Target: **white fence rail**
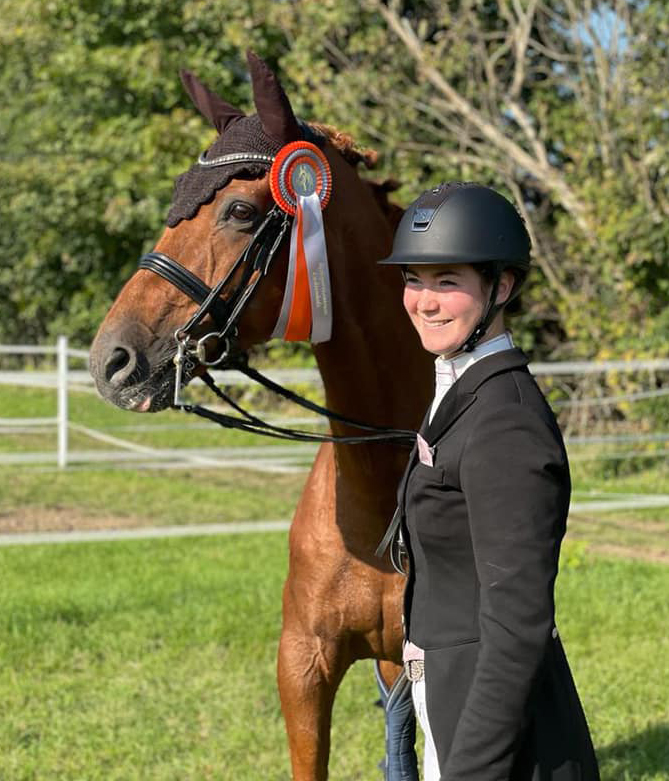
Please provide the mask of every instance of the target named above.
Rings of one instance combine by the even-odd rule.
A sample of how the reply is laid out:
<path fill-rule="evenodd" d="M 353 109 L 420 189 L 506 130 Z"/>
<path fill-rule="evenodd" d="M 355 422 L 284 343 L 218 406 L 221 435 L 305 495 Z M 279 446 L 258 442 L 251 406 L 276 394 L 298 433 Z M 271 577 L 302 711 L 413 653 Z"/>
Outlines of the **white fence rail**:
<path fill-rule="evenodd" d="M 88 351 L 69 347 L 67 337 L 59 336 L 55 345 L 0 345 L 0 356 L 48 358 L 55 355 L 55 369 L 0 369 L 0 385 L 54 389 L 57 396 L 57 412 L 55 417 L 0 417 L 0 433 L 42 433 L 55 427 L 57 432 L 57 445 L 55 459 L 58 467 L 63 468 L 73 461 L 90 463 L 111 462 L 145 462 L 152 466 L 237 466 L 282 471 L 282 462 L 292 462 L 295 458 L 303 459 L 317 449 L 312 445 L 289 445 L 289 452 L 282 446 L 245 448 L 236 447 L 207 449 L 199 448 L 194 453 L 186 449 L 167 449 L 141 445 L 77 424 L 69 418 L 68 393 L 72 390 L 94 392 L 94 382 L 87 369 L 71 369 L 72 361 L 88 363 Z M 320 373 L 315 369 L 276 369 L 266 372 L 269 378 L 281 384 L 321 384 Z M 0 453 L 0 464 L 39 465 L 49 460 L 48 454 L 41 452 L 23 452 L 8 454 Z M 74 451 L 69 448 L 69 432 L 77 432 L 95 440 L 109 444 L 115 450 Z M 248 385 L 252 381 L 238 370 L 210 372 L 216 380 L 228 386 Z M 312 419 L 292 418 L 276 422 L 300 425 Z M 142 429 L 141 425 L 128 426 L 129 430 L 138 431 Z M 211 427 L 208 423 L 196 424 L 189 427 Z M 160 426 L 146 427 L 152 431 L 159 430 Z"/>
<path fill-rule="evenodd" d="M 57 398 L 57 417 L 0 418 L 0 433 L 16 433 L 57 429 L 57 447 L 56 460 L 58 467 L 65 468 L 75 455 L 69 448 L 68 436 L 70 431 L 76 431 L 109 444 L 124 452 L 124 460 L 135 461 L 141 458 L 151 461 L 154 465 L 174 459 L 175 451 L 143 446 L 84 427 L 69 420 L 68 393 L 72 389 L 93 391 L 93 381 L 87 369 L 71 369 L 71 362 L 88 361 L 88 351 L 70 348 L 67 337 L 60 336 L 55 345 L 0 345 L 0 356 L 56 356 L 56 370 L 0 369 L 0 384 L 56 389 Z M 604 374 L 614 372 L 626 373 L 645 371 L 654 372 L 669 371 L 669 359 L 636 359 L 638 360 L 592 362 L 576 361 L 530 364 L 530 370 L 537 376 L 563 376 Z M 285 458 L 285 448 L 253 448 L 254 456 L 246 453 L 244 448 L 220 448 L 210 452 L 188 453 L 184 450 L 182 460 L 192 465 L 229 466 L 240 464 L 232 451 L 236 451 L 242 463 L 246 460 L 259 468 L 270 468 L 277 458 Z M 270 378 L 284 385 L 297 383 L 320 385 L 321 379 L 317 369 L 276 369 L 266 372 Z M 651 398 L 669 395 L 669 386 L 622 396 L 610 396 L 561 402 L 568 405 L 583 406 Z M 213 372 L 214 378 L 226 385 L 243 385 L 251 382 L 244 374 L 232 371 Z M 3 463 L 44 463 L 44 453 L 21 453 L 2 457 Z M 85 454 L 77 451 L 75 459 L 93 462 L 110 459 L 109 450 Z M 315 447 L 291 445 L 291 452 L 304 456 L 313 451 Z M 669 441 L 669 434 L 654 435 L 655 440 Z M 128 427 L 137 432 L 142 425 Z M 595 443 L 599 439 L 592 436 L 591 441 Z M 645 439 L 642 434 L 634 439 Z"/>

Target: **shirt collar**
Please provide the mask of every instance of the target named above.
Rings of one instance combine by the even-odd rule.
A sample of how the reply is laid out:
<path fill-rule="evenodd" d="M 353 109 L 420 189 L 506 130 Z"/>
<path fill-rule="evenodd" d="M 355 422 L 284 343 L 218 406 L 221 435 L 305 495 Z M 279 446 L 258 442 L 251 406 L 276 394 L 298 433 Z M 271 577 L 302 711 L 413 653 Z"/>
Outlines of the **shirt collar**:
<path fill-rule="evenodd" d="M 438 356 L 435 361 L 437 389 L 450 387 L 466 370 L 477 361 L 486 356 L 500 351 L 513 348 L 514 344 L 510 333 L 506 332 L 498 336 L 486 341 L 478 343 L 473 351 L 461 354 L 449 360 L 443 356 Z"/>

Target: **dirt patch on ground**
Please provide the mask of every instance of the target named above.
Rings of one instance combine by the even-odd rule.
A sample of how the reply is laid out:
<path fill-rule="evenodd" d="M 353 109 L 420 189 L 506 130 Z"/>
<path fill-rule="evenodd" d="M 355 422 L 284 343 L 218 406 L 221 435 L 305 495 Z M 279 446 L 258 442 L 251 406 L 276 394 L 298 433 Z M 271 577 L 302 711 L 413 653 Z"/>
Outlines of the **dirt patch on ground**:
<path fill-rule="evenodd" d="M 597 554 L 669 565 L 669 545 L 667 541 L 668 520 L 665 508 L 657 518 L 643 519 L 621 515 L 601 514 L 570 514 L 568 525 L 567 538 L 585 542 L 589 550 Z"/>
<path fill-rule="evenodd" d="M 613 556 L 640 561 L 664 564 L 669 566 L 669 551 L 611 544 L 589 544 L 588 548 L 595 553 L 607 556 Z"/>
<path fill-rule="evenodd" d="M 0 512 L 0 533 L 26 533 L 51 531 L 100 530 L 138 528 L 152 526 L 146 518 L 131 516 L 122 516 L 102 513 L 98 514 L 71 508 L 29 508 Z"/>
<path fill-rule="evenodd" d="M 572 523 L 568 537 L 586 542 L 589 549 L 596 554 L 669 565 L 669 546 L 664 545 L 656 524 L 641 522 L 637 519 L 620 517 L 604 519 L 600 516 L 579 515 L 571 518 Z M 27 507 L 18 509 L 0 512 L 0 534 L 104 530 L 145 528 L 156 526 L 148 518 L 140 516 L 124 516 L 71 508 L 43 508 Z M 625 530 L 636 533 L 639 538 L 634 544 L 624 544 L 617 540 Z M 602 535 L 602 524 L 610 527 L 613 534 Z"/>

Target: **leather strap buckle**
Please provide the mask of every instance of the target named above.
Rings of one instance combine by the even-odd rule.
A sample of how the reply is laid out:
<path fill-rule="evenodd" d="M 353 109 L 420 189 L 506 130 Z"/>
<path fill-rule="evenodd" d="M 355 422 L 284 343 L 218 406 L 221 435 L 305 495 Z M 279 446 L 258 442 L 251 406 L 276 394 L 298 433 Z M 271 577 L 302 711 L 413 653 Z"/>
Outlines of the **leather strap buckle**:
<path fill-rule="evenodd" d="M 412 682 L 424 681 L 425 675 L 424 660 L 418 659 L 404 661 L 404 668 L 407 679 Z"/>

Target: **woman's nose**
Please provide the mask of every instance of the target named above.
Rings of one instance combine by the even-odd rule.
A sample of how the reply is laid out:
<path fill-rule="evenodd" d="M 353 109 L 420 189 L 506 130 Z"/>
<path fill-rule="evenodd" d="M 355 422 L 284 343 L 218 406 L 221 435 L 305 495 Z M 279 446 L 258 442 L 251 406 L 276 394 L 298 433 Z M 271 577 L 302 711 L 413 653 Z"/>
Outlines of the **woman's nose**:
<path fill-rule="evenodd" d="M 423 313 L 433 312 L 439 308 L 438 302 L 433 292 L 428 287 L 424 287 L 418 298 L 417 305 L 418 310 Z"/>

